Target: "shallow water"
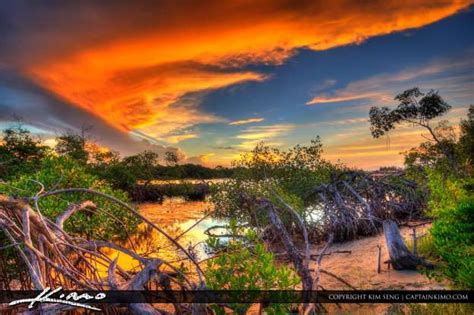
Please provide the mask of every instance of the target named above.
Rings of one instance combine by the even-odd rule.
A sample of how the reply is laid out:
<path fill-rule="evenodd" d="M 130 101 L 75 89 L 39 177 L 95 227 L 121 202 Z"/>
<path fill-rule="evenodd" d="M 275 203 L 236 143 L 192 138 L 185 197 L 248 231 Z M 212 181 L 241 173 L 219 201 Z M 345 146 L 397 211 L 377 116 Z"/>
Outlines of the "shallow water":
<path fill-rule="evenodd" d="M 163 203 L 145 203 L 136 205 L 141 214 L 158 226 L 174 238 L 178 237 L 178 243 L 187 249 L 192 245 L 199 260 L 206 258 L 205 243 L 208 237 L 204 232 L 209 228 L 216 225 L 221 225 L 224 223 L 209 217 L 201 219 L 206 216 L 206 211 L 210 211 L 214 208 L 211 203 L 206 201 L 187 201 L 182 198 L 166 198 Z M 167 238 L 154 229 L 145 224 L 139 226 L 138 232 L 131 235 L 129 240 L 122 242 L 121 246 L 132 249 L 140 255 L 144 256 L 161 258 L 169 262 L 174 262 L 179 263 L 184 257 L 183 253 L 176 249 Z M 138 261 L 123 253 L 120 253 L 114 250 L 109 250 L 105 253 L 112 259 L 118 258 L 118 265 L 127 270 L 133 270 L 139 266 Z"/>

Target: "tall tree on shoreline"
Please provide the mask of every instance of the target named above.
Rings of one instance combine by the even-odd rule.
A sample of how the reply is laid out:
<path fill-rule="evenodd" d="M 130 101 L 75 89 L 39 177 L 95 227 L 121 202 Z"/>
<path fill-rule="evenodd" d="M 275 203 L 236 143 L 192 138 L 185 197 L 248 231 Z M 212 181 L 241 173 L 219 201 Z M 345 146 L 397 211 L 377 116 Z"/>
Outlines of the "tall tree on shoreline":
<path fill-rule="evenodd" d="M 394 110 L 387 107 L 372 107 L 369 112 L 370 123 L 371 125 L 370 129 L 373 137 L 378 138 L 395 129 L 397 125 L 409 124 L 421 127 L 427 130 L 431 136 L 426 139 L 435 144 L 434 149 L 439 150 L 449 161 L 452 167 L 456 165 L 456 158 L 453 139 L 446 137 L 442 131 L 447 130 L 446 125 L 441 124 L 435 127 L 431 124 L 433 120 L 446 114 L 452 107 L 439 95 L 437 91 L 432 90 L 427 93 L 423 93 L 416 87 L 403 91 L 394 98 L 400 103 Z"/>

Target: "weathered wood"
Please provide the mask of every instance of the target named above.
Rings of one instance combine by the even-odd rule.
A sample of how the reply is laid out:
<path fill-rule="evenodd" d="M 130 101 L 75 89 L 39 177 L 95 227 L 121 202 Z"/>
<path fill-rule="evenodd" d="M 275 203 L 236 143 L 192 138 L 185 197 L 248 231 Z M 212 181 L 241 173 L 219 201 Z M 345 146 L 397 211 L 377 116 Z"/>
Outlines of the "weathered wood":
<path fill-rule="evenodd" d="M 417 266 L 421 265 L 432 268 L 434 266 L 432 264 L 427 262 L 423 259 L 412 254 L 407 247 L 404 242 L 402 238 L 398 227 L 396 223 L 392 220 L 385 220 L 383 223 L 383 228 L 387 247 L 390 258 L 390 261 L 394 269 L 397 270 L 409 269 L 413 270 L 417 268 Z"/>
<path fill-rule="evenodd" d="M 320 269 L 320 272 L 330 276 L 341 282 L 349 287 L 354 290 L 357 290 L 357 288 L 356 288 L 348 282 L 342 278 L 338 276 L 333 273 L 323 269 Z"/>
<path fill-rule="evenodd" d="M 299 252 L 280 218 L 277 214 L 274 205 L 270 202 L 266 200 L 262 199 L 260 202 L 260 206 L 262 209 L 266 209 L 270 220 L 279 234 L 287 252 L 291 259 L 294 265 L 297 272 L 301 278 L 303 286 L 303 290 L 312 290 L 313 280 L 310 272 L 300 255 Z"/>
<path fill-rule="evenodd" d="M 44 287 L 39 264 L 38 260 L 35 254 L 29 247 L 33 246 L 31 238 L 30 229 L 30 224 L 29 215 L 31 208 L 25 205 L 22 210 L 22 229 L 24 237 L 24 241 L 26 245 L 25 250 L 29 255 L 31 259 L 32 272 L 31 274 L 34 285 L 37 290 L 42 290 Z"/>
<path fill-rule="evenodd" d="M 412 232 L 413 246 L 412 252 L 416 257 L 417 255 L 417 242 L 416 227 L 414 227 L 412 228 L 413 234 Z"/>
<path fill-rule="evenodd" d="M 321 272 L 321 266 L 322 260 L 327 250 L 331 245 L 333 241 L 335 235 L 331 234 L 326 244 L 321 251 L 317 260 L 317 270 L 316 287 L 319 285 Z"/>
<path fill-rule="evenodd" d="M 332 174 L 330 182 L 318 186 L 311 190 L 305 197 L 306 204 L 315 206 L 321 213 L 322 221 L 326 224 L 318 229 L 317 233 L 312 232 L 312 236 L 320 241 L 333 232 L 336 241 L 344 241 L 352 239 L 359 235 L 369 235 L 376 234 L 385 219 L 403 219 L 420 213 L 425 201 L 423 195 L 416 194 L 416 184 L 403 177 L 403 172 L 386 173 L 382 176 L 373 176 L 369 173 L 351 171 L 338 174 Z M 398 181 L 392 180 L 395 175 Z"/>
<path fill-rule="evenodd" d="M 69 289 L 103 290 L 107 289 L 144 291 L 149 289 L 148 283 L 156 283 L 156 276 L 161 272 L 159 268 L 162 264 L 180 274 L 183 279 L 173 281 L 183 289 L 196 288 L 185 275 L 172 265 L 160 259 L 143 257 L 131 249 L 127 249 L 112 242 L 89 240 L 85 242 L 82 238 L 70 236 L 63 228 L 63 224 L 72 214 L 85 208 L 94 209 L 94 204 L 88 200 L 67 208 L 55 222 L 42 217 L 37 202 L 38 198 L 42 197 L 49 192 L 29 198 L 20 199 L 0 194 L 0 230 L 8 237 L 11 244 L 1 248 L 13 247 L 17 248 L 28 269 L 30 277 L 27 289 L 31 287 L 41 290 L 45 284 L 51 287 L 60 286 Z M 103 247 L 112 248 L 138 260 L 144 267 L 133 276 L 130 275 L 117 266 L 117 260 L 112 260 L 99 250 Z M 142 303 L 127 305 L 132 314 L 170 314 L 165 311 L 156 309 L 155 305 Z M 42 306 L 41 314 L 55 314 L 59 312 L 68 310 L 67 306 L 55 304 Z M 108 268 L 107 279 L 103 279 L 100 274 L 100 265 Z M 99 196 L 105 196 L 112 201 L 125 206 L 113 197 L 96 192 Z M 25 200 L 35 201 L 35 209 L 31 208 Z M 188 257 L 197 258 L 184 250 Z M 189 285 L 184 287 L 184 282 Z"/>
<path fill-rule="evenodd" d="M 308 234 L 306 226 L 298 212 L 296 211 L 287 203 L 273 190 L 272 189 L 272 193 L 285 207 L 294 217 L 298 223 L 302 231 L 305 244 L 305 259 L 304 263 L 306 268 L 310 267 L 309 266 L 310 257 L 309 240 Z M 331 241 L 332 243 L 332 238 Z"/>
<path fill-rule="evenodd" d="M 86 188 L 67 188 L 65 189 L 60 189 L 46 192 L 40 195 L 33 197 L 27 198 L 27 200 L 37 201 L 41 198 L 67 193 L 75 193 L 79 192 L 83 193 L 87 193 L 105 198 L 123 207 L 157 231 L 165 237 L 181 251 L 186 255 L 195 266 L 198 269 L 202 272 L 201 268 L 195 259 L 188 253 L 186 249 L 167 233 L 150 220 L 142 215 L 136 210 L 125 202 L 110 195 L 94 190 Z"/>
<path fill-rule="evenodd" d="M 377 245 L 378 250 L 377 261 L 377 273 L 380 273 L 381 271 L 381 246 L 379 245 Z"/>
<path fill-rule="evenodd" d="M 60 228 L 62 229 L 65 221 L 75 213 L 82 210 L 87 208 L 96 209 L 96 205 L 93 202 L 89 201 L 84 201 L 79 204 L 73 204 L 69 205 L 65 211 L 60 215 L 56 218 L 56 225 Z"/>
<path fill-rule="evenodd" d="M 368 218 L 370 222 L 373 229 L 377 232 L 377 228 L 374 222 L 374 217 L 372 209 L 370 205 L 360 194 L 356 192 L 354 188 L 345 181 L 343 181 L 344 186 L 356 197 L 356 199 L 366 207 L 368 215 Z"/>

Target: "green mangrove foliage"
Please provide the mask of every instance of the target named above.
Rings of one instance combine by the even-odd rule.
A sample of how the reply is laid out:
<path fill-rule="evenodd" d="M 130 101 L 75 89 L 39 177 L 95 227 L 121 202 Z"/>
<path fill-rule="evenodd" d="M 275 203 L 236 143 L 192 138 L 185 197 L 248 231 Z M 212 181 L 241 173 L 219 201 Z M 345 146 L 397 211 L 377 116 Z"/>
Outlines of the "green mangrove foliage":
<path fill-rule="evenodd" d="M 41 143 L 41 141 L 34 139 L 29 131 L 19 125 L 14 127 L 3 130 L 3 136 L 0 142 L 0 179 L 7 180 L 15 177 L 20 174 L 31 173 L 37 170 L 42 160 L 49 153 L 49 148 Z"/>
<path fill-rule="evenodd" d="M 218 290 L 222 289 L 239 291 L 246 290 L 293 290 L 301 282 L 295 271 L 285 265 L 277 266 L 273 253 L 266 250 L 265 245 L 257 239 L 257 235 L 255 231 L 251 229 L 246 230 L 238 226 L 235 220 L 231 220 L 228 227 L 230 235 L 226 242 L 222 242 L 218 237 L 211 237 L 207 242 L 208 249 L 215 257 L 208 260 L 207 267 L 205 272 L 206 284 L 207 288 Z M 287 313 L 291 305 L 285 304 L 273 304 L 267 307 L 265 311 L 269 314 L 276 314 Z M 231 307 L 237 314 L 244 314 L 251 305 L 245 304 L 232 304 Z M 224 314 L 224 309 L 219 306 L 215 305 L 213 307 L 217 314 Z"/>
<path fill-rule="evenodd" d="M 443 259 L 437 272 L 442 274 L 453 280 L 454 284 L 459 287 L 470 288 L 474 287 L 474 211 L 474 198 L 471 198 L 460 201 L 455 208 L 448 208 L 438 213 L 438 217 L 430 231 L 432 236 L 435 253 Z"/>
<path fill-rule="evenodd" d="M 126 237 L 126 230 L 135 231 L 139 221 L 129 211 L 98 196 L 75 192 L 62 195 L 55 195 L 39 199 L 38 205 L 43 215 L 53 219 L 63 212 L 71 204 L 77 204 L 85 200 L 91 200 L 98 208 L 81 211 L 72 216 L 65 224 L 65 228 L 68 232 L 88 238 L 103 239 L 110 239 L 115 236 Z M 113 189 L 110 184 L 87 172 L 85 168 L 75 161 L 67 157 L 47 157 L 42 160 L 39 170 L 35 173 L 22 175 L 15 179 L 0 185 L 0 193 L 25 197 L 32 197 L 42 190 L 48 191 L 69 188 L 87 188 L 99 191 L 115 197 L 125 202 L 129 201 L 127 194 L 117 189 Z M 105 214 L 110 213 L 111 217 Z"/>
<path fill-rule="evenodd" d="M 330 181 L 331 176 L 344 170 L 343 166 L 330 163 L 322 158 L 322 144 L 318 136 L 307 146 L 298 145 L 286 151 L 271 147 L 261 143 L 235 163 L 236 170 L 233 178 L 223 183 L 214 185 L 212 190 L 211 199 L 215 206 L 214 216 L 225 218 L 234 218 L 241 222 L 245 222 L 255 226 L 265 226 L 268 221 L 266 213 L 253 212 L 241 204 L 241 193 L 244 192 L 251 196 L 264 197 L 281 206 L 285 203 L 292 206 L 307 222 L 311 214 L 305 205 L 305 199 L 314 187 Z M 283 222 L 293 221 L 289 213 L 281 214 Z M 287 227 L 292 230 L 291 226 Z"/>

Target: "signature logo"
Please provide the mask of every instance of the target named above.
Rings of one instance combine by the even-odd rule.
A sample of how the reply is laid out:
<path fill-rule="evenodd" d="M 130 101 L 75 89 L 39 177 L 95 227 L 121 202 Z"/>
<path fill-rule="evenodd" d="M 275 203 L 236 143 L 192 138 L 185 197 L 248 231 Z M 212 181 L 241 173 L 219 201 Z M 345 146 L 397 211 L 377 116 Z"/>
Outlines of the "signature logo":
<path fill-rule="evenodd" d="M 101 292 L 94 295 L 91 295 L 87 293 L 80 294 L 77 292 L 72 292 L 67 295 L 63 293 L 60 294 L 58 298 L 51 297 L 62 290 L 62 286 L 52 290 L 48 286 L 37 296 L 33 298 L 15 300 L 9 303 L 10 306 L 12 306 L 20 304 L 29 303 L 28 308 L 29 309 L 33 308 L 36 303 L 40 304 L 43 303 L 55 303 L 68 305 L 87 309 L 91 310 L 102 311 L 101 309 L 82 303 L 77 301 L 96 301 L 104 299 L 107 295 L 105 293 Z"/>

